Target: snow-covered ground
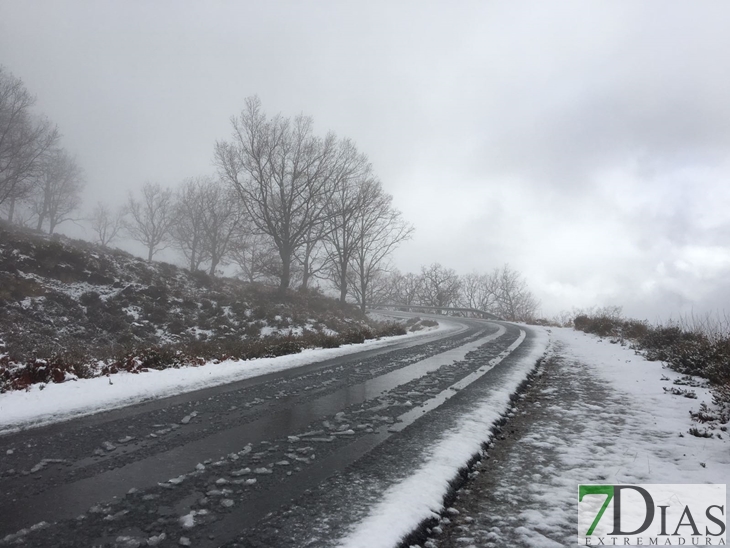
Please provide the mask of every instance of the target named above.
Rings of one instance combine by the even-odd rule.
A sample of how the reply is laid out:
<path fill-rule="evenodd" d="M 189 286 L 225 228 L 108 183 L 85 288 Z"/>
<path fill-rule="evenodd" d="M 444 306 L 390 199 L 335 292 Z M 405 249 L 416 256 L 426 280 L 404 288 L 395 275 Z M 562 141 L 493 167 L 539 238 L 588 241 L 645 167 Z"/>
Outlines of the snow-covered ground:
<path fill-rule="evenodd" d="M 0 434 L 18 430 L 24 428 L 48 424 L 168 396 L 233 382 L 261 375 L 293 368 L 336 357 L 400 343 L 406 338 L 414 338 L 432 334 L 436 331 L 448 331 L 461 328 L 460 324 L 443 320 L 438 326 L 402 336 L 386 337 L 354 345 L 346 345 L 332 349 L 309 349 L 297 354 L 244 361 L 238 360 L 229 360 L 215 364 L 210 363 L 197 367 L 187 367 L 134 374 L 123 372 L 113 375 L 110 379 L 103 377 L 65 382 L 60 384 L 34 385 L 27 391 L 17 391 L 0 394 Z"/>
<path fill-rule="evenodd" d="M 576 545 L 578 484 L 689 484 L 726 483 L 730 477 L 730 435 L 716 426 L 708 438 L 690 435 L 691 428 L 704 426 L 692 420 L 690 412 L 697 412 L 703 402 L 712 408 L 712 396 L 707 388 L 673 384 L 683 376 L 666 368 L 659 362 L 648 362 L 628 347 L 569 329 L 552 329 L 552 350 L 553 358 L 519 413 L 526 417 L 512 440 L 490 452 L 490 459 L 482 461 L 481 475 L 475 478 L 454 505 L 453 523 L 443 539 L 437 529 L 426 546 L 454 547 L 513 546 L 547 547 Z M 696 399 L 672 394 L 671 389 L 695 391 Z M 385 542 L 371 545 L 388 546 Z"/>
<path fill-rule="evenodd" d="M 396 546 L 401 538 L 415 528 L 421 521 L 437 515 L 443 509 L 442 502 L 449 488 L 449 483 L 469 460 L 480 451 L 481 444 L 488 440 L 490 429 L 508 409 L 510 397 L 536 364 L 537 360 L 544 354 L 549 343 L 548 332 L 541 328 L 531 328 L 535 334 L 531 350 L 510 367 L 509 373 L 472 411 L 461 418 L 456 426 L 430 445 L 426 451 L 427 456 L 423 464 L 405 479 L 388 490 L 380 502 L 373 507 L 366 518 L 354 526 L 350 532 L 339 544 L 341 548 L 383 548 Z M 493 360 L 495 365 L 501 360 L 501 356 Z"/>

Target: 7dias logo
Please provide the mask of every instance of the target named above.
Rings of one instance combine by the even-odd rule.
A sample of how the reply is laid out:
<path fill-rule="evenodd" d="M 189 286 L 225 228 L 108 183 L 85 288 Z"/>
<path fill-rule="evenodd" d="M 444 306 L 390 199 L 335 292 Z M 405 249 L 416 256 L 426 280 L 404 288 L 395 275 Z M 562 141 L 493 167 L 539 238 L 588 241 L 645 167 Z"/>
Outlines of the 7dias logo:
<path fill-rule="evenodd" d="M 578 495 L 578 541 L 581 546 L 613 546 L 622 545 L 671 546 L 726 546 L 726 486 L 721 484 L 684 485 L 680 484 L 643 484 L 639 485 L 580 485 Z"/>

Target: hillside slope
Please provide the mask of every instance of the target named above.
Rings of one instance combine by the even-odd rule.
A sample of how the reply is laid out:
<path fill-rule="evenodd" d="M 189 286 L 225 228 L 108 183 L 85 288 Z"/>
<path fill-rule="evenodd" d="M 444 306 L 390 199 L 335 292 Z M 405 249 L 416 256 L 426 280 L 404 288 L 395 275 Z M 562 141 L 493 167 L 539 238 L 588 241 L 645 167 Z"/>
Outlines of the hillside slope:
<path fill-rule="evenodd" d="M 87 242 L 43 235 L 0 223 L 0 390 L 22 387 L 33 382 L 61 381 L 69 375 L 84 376 L 113 372 L 119 369 L 136 370 L 149 367 L 157 368 L 231 357 L 244 358 L 291 353 L 308 346 L 332 347 L 347 342 L 358 342 L 382 334 L 395 334 L 404 330 L 371 322 L 354 307 L 344 306 L 314 291 L 289 293 L 282 297 L 273 288 L 229 278 L 217 278 L 158 262 L 149 264 L 123 251 L 103 248 Z M 24 367 L 24 381 L 17 378 L 20 365 Z"/>

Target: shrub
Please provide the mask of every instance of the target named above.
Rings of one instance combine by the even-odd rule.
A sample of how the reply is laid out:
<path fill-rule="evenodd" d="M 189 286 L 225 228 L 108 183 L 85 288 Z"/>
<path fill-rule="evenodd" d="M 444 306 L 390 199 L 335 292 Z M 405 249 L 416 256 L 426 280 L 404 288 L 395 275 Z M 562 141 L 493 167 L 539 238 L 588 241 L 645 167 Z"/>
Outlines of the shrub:
<path fill-rule="evenodd" d="M 393 336 L 402 335 L 406 334 L 406 329 L 402 325 L 395 323 L 387 323 L 383 325 L 378 327 L 376 331 L 378 337 Z M 433 322 L 434 324 L 437 322 Z"/>
<path fill-rule="evenodd" d="M 606 316 L 586 317 L 588 316 L 578 316 L 573 321 L 575 329 L 590 333 L 595 334 L 601 337 L 618 336 L 620 333 L 621 320 Z"/>
<path fill-rule="evenodd" d="M 631 320 L 624 320 L 614 316 L 597 315 L 593 316 L 582 314 L 573 319 L 574 329 L 602 336 L 613 336 L 633 341 L 634 345 L 648 360 L 665 362 L 669 367 L 683 374 L 702 376 L 717 386 L 730 384 L 730 334 L 723 333 L 720 327 L 705 321 L 698 324 L 701 329 L 688 329 L 686 321 L 684 327 L 674 324 L 663 326 L 651 326 L 646 322 Z"/>
<path fill-rule="evenodd" d="M 364 342 L 368 338 L 373 338 L 371 337 L 367 337 L 363 331 L 357 330 L 351 330 L 341 334 L 340 338 L 343 344 L 360 344 Z"/>
<path fill-rule="evenodd" d="M 87 307 L 97 307 L 103 304 L 99 294 L 95 291 L 90 291 L 82 294 L 79 298 L 79 302 L 83 305 Z"/>

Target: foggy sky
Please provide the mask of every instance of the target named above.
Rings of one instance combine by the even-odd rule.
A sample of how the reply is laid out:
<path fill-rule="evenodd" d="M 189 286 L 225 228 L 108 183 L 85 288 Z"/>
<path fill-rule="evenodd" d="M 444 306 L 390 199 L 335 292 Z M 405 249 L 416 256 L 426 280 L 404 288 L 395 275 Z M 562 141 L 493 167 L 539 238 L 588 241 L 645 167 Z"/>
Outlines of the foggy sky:
<path fill-rule="evenodd" d="M 173 185 L 186 177 L 213 173 L 213 144 L 230 136 L 230 117 L 240 112 L 246 97 L 258 93 L 267 114 L 312 115 L 317 132 L 351 137 L 368 157 L 397 205 L 416 228 L 415 237 L 398 250 L 393 263 L 404 272 L 437 261 L 462 273 L 489 270 L 506 262 L 523 273 L 547 316 L 574 306 L 621 304 L 628 315 L 655 320 L 690 311 L 730 310 L 730 4 L 722 2 L 344 2 L 0 1 L 0 61 L 38 96 L 38 108 L 61 127 L 64 146 L 77 157 L 88 177 L 87 210 L 98 200 L 119 201 L 147 180 Z"/>

